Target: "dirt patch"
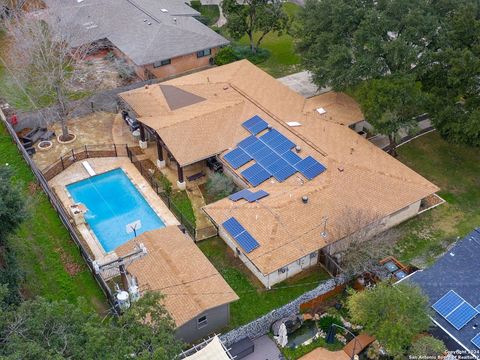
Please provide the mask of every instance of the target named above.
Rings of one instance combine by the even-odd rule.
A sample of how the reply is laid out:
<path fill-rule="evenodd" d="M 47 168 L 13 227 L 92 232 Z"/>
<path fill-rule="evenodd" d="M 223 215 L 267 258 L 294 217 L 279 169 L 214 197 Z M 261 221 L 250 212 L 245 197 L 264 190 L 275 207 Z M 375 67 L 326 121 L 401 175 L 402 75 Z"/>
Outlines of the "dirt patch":
<path fill-rule="evenodd" d="M 69 274 L 69 275 L 74 276 L 80 272 L 82 271 L 82 266 L 78 264 L 74 262 L 74 261 L 69 254 L 65 253 L 62 248 L 56 248 L 56 250 L 60 255 L 61 260 L 64 266 L 65 271 Z"/>
<path fill-rule="evenodd" d="M 30 195 L 34 195 L 38 193 L 40 190 L 41 189 L 38 183 L 36 182 L 30 182 L 28 185 L 28 192 Z"/>

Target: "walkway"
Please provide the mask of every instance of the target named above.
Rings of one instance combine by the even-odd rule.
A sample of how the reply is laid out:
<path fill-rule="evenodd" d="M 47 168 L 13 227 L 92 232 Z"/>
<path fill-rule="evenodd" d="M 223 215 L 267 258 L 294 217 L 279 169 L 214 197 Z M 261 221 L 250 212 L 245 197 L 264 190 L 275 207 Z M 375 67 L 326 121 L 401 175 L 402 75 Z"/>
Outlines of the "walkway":
<path fill-rule="evenodd" d="M 245 360 L 275 360 L 284 359 L 281 353 L 277 347 L 275 343 L 268 335 L 264 335 L 254 340 L 255 348 L 254 353 L 251 354 L 242 359 Z"/>
<path fill-rule="evenodd" d="M 308 98 L 327 92 L 331 90 L 330 88 L 324 88 L 318 89 L 318 86 L 314 84 L 311 77 L 311 73 L 308 71 L 304 71 L 296 73 L 277 79 L 282 83 L 306 98 Z"/>

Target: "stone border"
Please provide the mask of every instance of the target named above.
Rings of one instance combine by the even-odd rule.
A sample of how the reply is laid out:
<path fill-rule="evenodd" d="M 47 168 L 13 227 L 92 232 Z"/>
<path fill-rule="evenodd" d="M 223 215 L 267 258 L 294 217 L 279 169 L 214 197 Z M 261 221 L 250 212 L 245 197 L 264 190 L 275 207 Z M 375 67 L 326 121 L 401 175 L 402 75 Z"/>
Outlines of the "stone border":
<path fill-rule="evenodd" d="M 58 135 L 57 137 L 57 141 L 61 144 L 68 144 L 72 143 L 76 140 L 77 136 L 75 134 L 71 133 L 69 133 L 69 135 L 73 135 L 73 139 L 66 141 L 59 140 L 61 139 L 59 138 L 63 135 Z"/>
<path fill-rule="evenodd" d="M 332 278 L 321 283 L 314 289 L 305 293 L 289 303 L 266 314 L 249 323 L 220 336 L 220 338 L 226 347 L 230 347 L 232 344 L 241 339 L 247 337 L 254 339 L 269 333 L 271 325 L 276 321 L 280 319 L 300 312 L 300 305 L 332 290 L 336 287 L 345 283 L 346 280 L 342 277 Z M 274 289 L 269 291 L 275 291 Z"/>

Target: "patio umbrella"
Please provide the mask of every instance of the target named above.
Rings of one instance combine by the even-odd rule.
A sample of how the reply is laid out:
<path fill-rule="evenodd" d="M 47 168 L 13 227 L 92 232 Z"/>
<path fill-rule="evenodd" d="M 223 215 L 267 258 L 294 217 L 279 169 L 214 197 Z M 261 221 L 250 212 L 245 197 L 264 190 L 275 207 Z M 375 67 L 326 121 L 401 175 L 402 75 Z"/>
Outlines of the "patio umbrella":
<path fill-rule="evenodd" d="M 278 332 L 278 336 L 274 337 L 277 342 L 282 348 L 286 346 L 288 342 L 287 330 L 285 325 L 286 324 L 282 323 L 279 328 Z"/>
<path fill-rule="evenodd" d="M 334 326 L 332 325 L 331 325 L 328 331 L 326 338 L 326 342 L 330 344 L 334 343 L 335 341 L 335 333 L 336 331 Z"/>

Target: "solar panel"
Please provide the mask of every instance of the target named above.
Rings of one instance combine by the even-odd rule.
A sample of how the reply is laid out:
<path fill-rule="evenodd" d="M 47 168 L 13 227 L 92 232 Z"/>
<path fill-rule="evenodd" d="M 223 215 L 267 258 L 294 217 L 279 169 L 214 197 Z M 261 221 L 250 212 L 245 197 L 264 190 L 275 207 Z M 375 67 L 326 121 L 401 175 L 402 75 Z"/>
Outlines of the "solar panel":
<path fill-rule="evenodd" d="M 262 119 L 262 118 L 257 115 L 255 115 L 255 116 L 248 120 L 243 123 L 242 125 L 249 131 L 254 135 L 255 135 L 268 128 L 268 123 Z"/>
<path fill-rule="evenodd" d="M 276 129 L 272 129 L 263 135 L 259 138 L 260 140 L 269 145 L 274 141 L 276 140 L 274 139 L 281 135 Z"/>
<path fill-rule="evenodd" d="M 245 196 L 245 199 L 249 202 L 253 202 L 263 198 L 269 195 L 269 193 L 263 190 L 260 190 L 254 193 L 251 192 Z"/>
<path fill-rule="evenodd" d="M 266 148 L 261 151 L 258 151 L 254 153 L 252 157 L 254 158 L 254 160 L 258 162 L 260 160 L 267 157 L 271 157 L 273 155 L 277 155 L 274 153 L 275 152 L 266 146 L 268 145 L 264 145 L 265 147 Z"/>
<path fill-rule="evenodd" d="M 255 159 L 256 161 L 264 167 L 265 167 L 281 159 L 280 156 L 272 152 L 272 154 L 268 155 L 267 156 L 263 158 Z"/>
<path fill-rule="evenodd" d="M 302 159 L 296 154 L 291 151 L 287 151 L 287 152 L 281 155 L 283 159 L 287 161 L 289 164 L 294 165 L 301 161 Z"/>
<path fill-rule="evenodd" d="M 282 142 L 278 145 L 274 147 L 274 151 L 278 153 L 279 154 L 283 154 L 293 148 L 295 145 L 292 141 L 286 138 L 285 138 L 286 140 Z"/>
<path fill-rule="evenodd" d="M 467 302 L 464 302 L 459 306 L 446 317 L 446 320 L 449 322 L 458 330 L 462 328 L 479 313 Z"/>
<path fill-rule="evenodd" d="M 269 146 L 270 146 L 275 149 L 284 143 L 288 141 L 293 144 L 292 145 L 290 148 L 294 146 L 294 143 L 293 143 L 286 137 L 282 134 L 279 133 L 276 137 L 273 138 L 269 144 Z M 279 151 L 281 151 L 280 149 Z"/>
<path fill-rule="evenodd" d="M 451 290 L 445 294 L 445 295 L 432 305 L 432 308 L 445 318 L 449 314 L 456 308 L 464 302 L 464 301 L 455 291 Z"/>
<path fill-rule="evenodd" d="M 251 157 L 241 149 L 240 148 L 236 148 L 225 155 L 224 158 L 234 169 L 237 169 L 251 160 Z"/>
<path fill-rule="evenodd" d="M 480 303 L 476 308 L 476 309 L 480 314 Z"/>
<path fill-rule="evenodd" d="M 252 143 L 248 146 L 244 148 L 244 151 L 249 154 L 251 155 L 257 151 L 258 151 L 265 148 L 267 146 L 257 139 L 256 141 Z"/>
<path fill-rule="evenodd" d="M 480 349 L 480 333 L 478 333 L 471 341 L 476 347 Z"/>
<path fill-rule="evenodd" d="M 262 166 L 258 164 L 255 164 L 241 172 L 242 176 L 253 186 L 257 186 L 262 183 L 266 180 L 271 177 L 270 173 L 267 172 Z"/>
<path fill-rule="evenodd" d="M 245 231 L 245 230 L 241 224 L 233 217 L 231 217 L 222 224 L 226 231 L 234 238 L 240 234 Z"/>
<path fill-rule="evenodd" d="M 313 165 L 303 172 L 302 173 L 306 178 L 310 180 L 314 178 L 320 174 L 325 171 L 325 167 L 322 164 L 318 163 L 314 165 Z"/>
<path fill-rule="evenodd" d="M 251 194 L 250 190 L 246 189 L 243 189 L 229 196 L 229 199 L 233 201 L 237 201 L 244 198 L 250 194 Z"/>
<path fill-rule="evenodd" d="M 241 141 L 238 145 L 239 148 L 244 149 L 252 144 L 259 140 L 254 136 L 252 135 L 248 137 Z"/>
<path fill-rule="evenodd" d="M 296 173 L 296 169 L 292 166 L 288 164 L 287 166 L 273 173 L 273 176 L 280 182 L 282 182 L 291 176 Z"/>
<path fill-rule="evenodd" d="M 312 157 L 310 155 L 295 165 L 295 167 L 298 171 L 302 172 L 306 170 L 310 167 L 316 164 L 318 162 Z"/>
<path fill-rule="evenodd" d="M 285 161 L 286 160 L 280 159 L 275 162 L 271 164 L 266 167 L 268 171 L 272 174 L 277 172 L 282 169 L 290 165 Z"/>
<path fill-rule="evenodd" d="M 248 231 L 244 231 L 244 232 L 237 236 L 235 239 L 242 248 L 248 253 L 249 253 L 258 247 L 260 247 L 258 243 Z"/>

